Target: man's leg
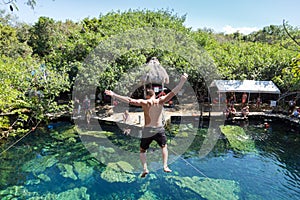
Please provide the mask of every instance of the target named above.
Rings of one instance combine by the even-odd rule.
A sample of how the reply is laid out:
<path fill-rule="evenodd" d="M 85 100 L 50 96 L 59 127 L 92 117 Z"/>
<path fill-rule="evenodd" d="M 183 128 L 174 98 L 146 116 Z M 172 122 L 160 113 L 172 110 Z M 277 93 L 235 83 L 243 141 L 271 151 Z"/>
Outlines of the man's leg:
<path fill-rule="evenodd" d="M 146 156 L 146 150 L 145 150 L 141 148 L 140 149 L 140 158 L 142 165 L 143 169 L 143 173 L 142 173 L 141 177 L 145 177 L 149 172 L 148 167 L 147 169 Z"/>
<path fill-rule="evenodd" d="M 163 168 L 164 172 L 172 172 L 171 168 L 170 170 L 167 163 L 168 161 L 168 153 L 167 144 L 163 146 L 162 147 L 162 152 L 163 164 Z"/>

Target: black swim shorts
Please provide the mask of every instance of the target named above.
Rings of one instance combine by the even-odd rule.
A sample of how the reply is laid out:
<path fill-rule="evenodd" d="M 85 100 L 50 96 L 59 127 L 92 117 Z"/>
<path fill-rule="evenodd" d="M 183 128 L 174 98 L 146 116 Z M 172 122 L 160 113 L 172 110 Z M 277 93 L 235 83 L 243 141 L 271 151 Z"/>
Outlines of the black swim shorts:
<path fill-rule="evenodd" d="M 167 141 L 165 133 L 165 131 L 164 127 L 155 128 L 149 127 L 144 127 L 141 140 L 140 146 L 143 150 L 147 150 L 152 142 L 153 140 L 157 142 L 157 144 L 161 147 L 165 146 Z"/>

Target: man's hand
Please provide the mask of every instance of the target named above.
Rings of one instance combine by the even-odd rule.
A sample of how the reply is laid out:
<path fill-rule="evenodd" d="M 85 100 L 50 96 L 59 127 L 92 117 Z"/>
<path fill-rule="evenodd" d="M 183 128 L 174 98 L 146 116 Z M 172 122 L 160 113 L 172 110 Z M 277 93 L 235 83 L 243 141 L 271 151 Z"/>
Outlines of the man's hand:
<path fill-rule="evenodd" d="M 110 90 L 105 90 L 105 94 L 110 96 L 113 97 L 114 96 L 114 92 L 113 92 Z"/>
<path fill-rule="evenodd" d="M 188 76 L 188 74 L 184 73 L 181 77 L 181 81 L 185 81 L 184 82 L 187 80 Z"/>

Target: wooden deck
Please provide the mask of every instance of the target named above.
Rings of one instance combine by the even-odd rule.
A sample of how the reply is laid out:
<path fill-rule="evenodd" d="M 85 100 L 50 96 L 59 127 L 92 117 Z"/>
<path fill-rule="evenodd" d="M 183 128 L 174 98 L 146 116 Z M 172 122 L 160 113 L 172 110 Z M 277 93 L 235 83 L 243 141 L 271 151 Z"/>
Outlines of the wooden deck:
<path fill-rule="evenodd" d="M 175 111 L 165 111 L 164 114 L 165 120 L 171 123 L 190 122 L 198 124 L 203 121 L 216 120 L 221 120 L 228 121 L 223 114 L 223 112 L 206 112 L 201 115 L 196 113 Z M 283 114 L 277 114 L 269 112 L 249 112 L 248 118 L 244 118 L 241 113 L 242 112 L 237 112 L 237 116 L 233 118 L 228 120 L 235 121 L 240 121 L 258 119 L 264 118 L 269 119 L 279 119 L 290 122 L 296 125 L 296 126 L 300 126 L 300 119 L 291 117 Z M 143 112 L 130 112 L 130 120 L 127 124 L 132 126 L 143 127 L 144 125 L 144 119 Z M 122 119 L 122 113 L 115 113 L 109 117 L 103 117 L 93 116 L 93 119 L 107 122 L 124 124 Z"/>

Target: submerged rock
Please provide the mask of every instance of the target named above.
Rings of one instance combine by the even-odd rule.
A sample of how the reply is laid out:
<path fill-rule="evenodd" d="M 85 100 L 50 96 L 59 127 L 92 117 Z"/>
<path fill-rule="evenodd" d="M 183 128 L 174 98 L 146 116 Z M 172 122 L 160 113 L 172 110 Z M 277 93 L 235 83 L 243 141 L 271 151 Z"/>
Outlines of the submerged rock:
<path fill-rule="evenodd" d="M 13 186 L 0 191 L 0 195 L 1 199 L 5 200 L 14 199 L 20 199 L 35 200 L 54 199 L 73 200 L 77 199 L 84 200 L 89 200 L 90 198 L 89 194 L 87 194 L 87 188 L 83 187 L 71 189 L 57 194 L 56 193 L 52 193 L 40 194 L 36 192 L 29 192 L 28 189 L 23 186 Z"/>
<path fill-rule="evenodd" d="M 53 131 L 50 133 L 51 137 L 56 138 L 54 139 L 62 141 L 64 140 L 68 140 L 70 142 L 76 141 L 76 139 L 74 138 L 78 137 L 78 135 L 74 126 L 70 126 L 72 127 L 66 127 L 68 128 L 62 127 L 64 128 L 58 128 L 54 130 L 56 131 Z"/>
<path fill-rule="evenodd" d="M 216 200 L 214 199 L 223 200 L 236 200 L 240 198 L 237 194 L 241 191 L 240 190 L 239 184 L 232 180 L 217 179 L 207 178 L 203 178 L 195 176 L 191 177 L 168 176 L 166 179 L 171 183 L 174 183 L 181 188 L 185 189 L 189 189 L 194 192 L 198 194 L 202 197 L 209 200 Z"/>
<path fill-rule="evenodd" d="M 87 166 L 85 162 L 74 162 L 74 171 L 78 174 L 78 178 L 83 181 L 91 177 L 94 171 L 92 167 Z"/>
<path fill-rule="evenodd" d="M 50 180 L 52 179 L 48 176 L 44 174 L 40 174 L 36 176 L 36 179 L 31 179 L 26 181 L 25 184 L 26 185 L 37 185 L 41 183 L 41 181 L 48 182 L 52 181 Z"/>
<path fill-rule="evenodd" d="M 45 182 L 50 182 L 51 180 L 52 179 L 48 176 L 44 174 L 40 174 L 36 177 Z"/>
<path fill-rule="evenodd" d="M 228 126 L 221 125 L 223 126 L 220 126 L 221 131 L 226 137 L 230 144 L 233 149 L 246 152 L 254 152 L 256 151 L 254 139 L 253 141 L 245 132 L 242 127 L 236 126 L 226 125 Z"/>
<path fill-rule="evenodd" d="M 49 198 L 53 196 L 53 194 L 50 194 L 42 198 L 45 199 L 55 199 L 70 200 L 74 200 L 78 199 L 83 200 L 89 200 L 90 198 L 89 194 L 87 194 L 87 188 L 83 187 L 79 188 L 75 188 L 58 194 L 53 198 Z M 34 200 L 37 198 L 32 198 L 28 200 Z"/>
<path fill-rule="evenodd" d="M 25 197 L 28 197 L 33 195 L 37 195 L 38 194 L 34 192 L 30 192 L 23 186 L 13 186 L 9 187 L 4 190 L 2 190 L 0 191 L 0 195 L 1 199 L 25 199 Z"/>
<path fill-rule="evenodd" d="M 23 164 L 22 169 L 22 170 L 26 172 L 30 172 L 36 174 L 43 172 L 48 168 L 52 167 L 52 166 L 58 162 L 59 161 L 55 158 L 57 157 L 52 155 L 49 155 L 45 156 L 37 157 Z"/>
<path fill-rule="evenodd" d="M 118 167 L 123 171 L 125 172 L 132 173 L 133 173 L 134 168 L 127 162 L 123 161 L 118 161 L 120 162 L 117 162 Z"/>
<path fill-rule="evenodd" d="M 154 200 L 158 200 L 161 199 L 157 197 L 154 193 L 150 191 L 146 191 L 138 200 L 151 200 L 149 199 Z"/>
<path fill-rule="evenodd" d="M 69 164 L 66 164 L 58 163 L 57 166 L 60 170 L 61 171 L 60 173 L 63 177 L 68 178 L 70 178 L 74 180 L 77 180 L 77 176 L 75 174 L 73 170 L 73 166 Z"/>
<path fill-rule="evenodd" d="M 104 148 L 104 151 L 111 154 L 115 153 L 115 149 L 114 149 L 110 147 L 106 148 Z"/>
<path fill-rule="evenodd" d="M 90 136 L 98 138 L 105 138 L 110 137 L 114 135 L 114 132 L 108 131 L 89 131 L 81 130 L 80 128 L 76 127 L 75 130 L 82 136 Z"/>
<path fill-rule="evenodd" d="M 118 161 L 120 162 L 113 163 L 109 163 L 105 169 L 101 174 L 101 178 L 109 182 L 122 182 L 129 183 L 135 181 L 136 177 L 133 173 L 133 169 L 134 169 L 129 163 L 122 161 Z"/>
<path fill-rule="evenodd" d="M 30 179 L 32 180 L 27 180 L 25 183 L 25 185 L 36 185 L 40 184 L 41 181 L 38 179 Z"/>

